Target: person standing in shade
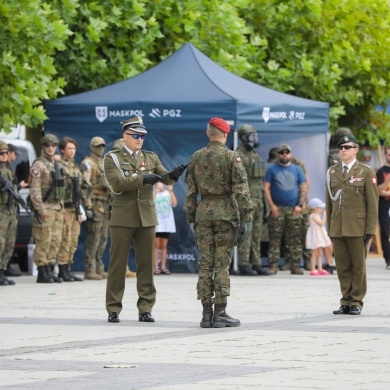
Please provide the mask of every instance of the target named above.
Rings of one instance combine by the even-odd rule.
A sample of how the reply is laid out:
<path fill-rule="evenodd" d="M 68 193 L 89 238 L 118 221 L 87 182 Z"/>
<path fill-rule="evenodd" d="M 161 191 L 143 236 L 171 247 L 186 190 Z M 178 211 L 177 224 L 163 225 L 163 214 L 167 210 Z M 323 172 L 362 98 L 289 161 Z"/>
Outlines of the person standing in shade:
<path fill-rule="evenodd" d="M 80 225 L 82 221 L 82 216 L 80 212 L 80 207 L 82 203 L 81 195 L 82 177 L 80 170 L 74 159 L 77 147 L 77 142 L 73 139 L 68 137 L 64 137 L 59 146 L 62 156 L 61 163 L 65 170 L 66 190 L 64 202 L 64 222 L 62 228 L 62 236 L 61 245 L 57 257 L 57 262 L 59 266 L 59 276 L 66 282 L 79 281 L 83 281 L 83 279 L 70 272 L 74 254 L 77 249 L 80 230 Z"/>
<path fill-rule="evenodd" d="M 112 211 L 109 224 L 111 240 L 110 261 L 108 273 L 106 292 L 106 309 L 108 313 L 108 322 L 119 323 L 119 315 L 122 309 L 122 303 L 125 287 L 125 274 L 131 242 L 134 241 L 137 268 L 138 318 L 140 322 L 155 322 L 151 312 L 156 300 L 156 292 L 153 273 L 154 255 L 155 227 L 158 223 L 153 196 L 153 185 L 160 181 L 166 184 L 172 184 L 176 182 L 187 167 L 181 165 L 170 171 L 166 170 L 155 153 L 143 150 L 142 146 L 147 133 L 141 117 L 135 117 L 121 122 L 124 142 L 124 146 L 119 150 L 114 150 L 106 154 L 104 158 L 104 172 L 107 182 L 112 193 Z"/>
<path fill-rule="evenodd" d="M 385 155 L 385 163 L 382 167 L 378 169 L 376 173 L 379 193 L 379 209 L 378 214 L 380 229 L 380 234 L 381 244 L 386 265 L 386 269 L 390 270 L 390 244 L 389 240 L 390 236 L 389 232 L 390 226 L 390 218 L 389 214 L 390 208 L 390 146 L 385 146 L 384 151 Z"/>
<path fill-rule="evenodd" d="M 238 327 L 241 320 L 230 317 L 226 312 L 227 298 L 230 294 L 230 285 L 229 268 L 238 231 L 241 230 L 242 242 L 247 240 L 251 232 L 253 207 L 250 196 L 246 173 L 239 155 L 226 147 L 227 136 L 230 131 L 230 127 L 226 121 L 221 118 L 211 118 L 207 126 L 206 136 L 211 140 L 206 147 L 199 150 L 192 155 L 186 178 L 186 182 L 188 186 L 185 202 L 185 210 L 187 214 L 187 221 L 194 230 L 197 247 L 200 253 L 200 258 L 198 263 L 199 273 L 197 287 L 197 299 L 201 301 L 203 308 L 203 316 L 199 326 L 203 328 Z"/>
<path fill-rule="evenodd" d="M 99 280 L 104 279 L 108 276 L 104 269 L 104 265 L 102 260 L 102 256 L 106 246 L 108 237 L 108 225 L 110 212 L 109 210 L 110 194 L 104 177 L 103 166 L 103 154 L 106 143 L 104 139 L 100 137 L 93 137 L 90 143 L 91 155 L 85 158 L 80 165 L 80 168 L 86 187 L 83 191 L 85 201 L 87 220 L 87 236 L 85 244 L 84 264 L 85 270 L 84 278 L 88 280 Z"/>
<path fill-rule="evenodd" d="M 302 252 L 301 237 L 301 214 L 306 208 L 306 199 L 307 193 L 306 178 L 301 168 L 291 162 L 291 147 L 285 143 L 279 146 L 278 156 L 279 156 L 278 162 L 268 168 L 266 172 L 264 187 L 265 194 L 270 210 L 270 214 L 268 218 L 268 222 L 270 241 L 268 255 L 269 269 L 271 273 L 277 274 L 277 267 L 280 256 L 281 240 L 284 235 L 285 244 L 289 249 L 289 253 L 291 261 L 291 274 L 302 275 L 303 271 L 300 268 L 300 260 Z"/>
<path fill-rule="evenodd" d="M 167 250 L 169 237 L 171 233 L 175 233 L 176 229 L 174 217 L 173 208 L 177 206 L 177 199 L 174 193 L 173 186 L 164 186 L 164 184 L 158 182 L 155 184 L 154 199 L 158 221 L 158 225 L 156 227 L 155 252 L 155 258 L 154 273 L 155 275 L 162 274 L 170 275 L 170 271 L 167 265 Z M 159 256 L 161 264 L 159 268 Z"/>
<path fill-rule="evenodd" d="M 66 186 L 65 183 L 65 173 L 61 164 L 55 159 L 55 155 L 58 143 L 58 138 L 52 134 L 47 134 L 41 138 L 42 155 L 35 160 L 30 170 L 30 197 L 33 209 L 38 213 L 41 220 L 41 224 L 34 217 L 32 229 L 32 234 L 35 244 L 35 249 L 33 254 L 33 258 L 38 270 L 37 283 L 60 283 L 64 280 L 53 273 L 53 267 L 57 259 L 58 249 L 59 251 L 62 235 L 62 227 L 64 219 L 63 210 L 63 201 L 65 197 Z"/>
<path fill-rule="evenodd" d="M 261 245 L 261 237 L 264 213 L 263 198 L 263 180 L 265 173 L 265 165 L 263 161 L 255 150 L 259 145 L 256 130 L 252 125 L 244 124 L 238 130 L 238 136 L 242 143 L 235 152 L 240 156 L 247 175 L 248 183 L 250 191 L 250 195 L 254 210 L 253 223 L 251 235 L 247 242 L 238 249 L 239 265 L 239 271 L 240 275 L 247 275 L 251 276 L 258 275 L 270 275 L 269 271 L 262 268 L 261 263 L 261 255 L 260 251 Z"/>
<path fill-rule="evenodd" d="M 15 282 L 7 277 L 6 271 L 13 252 L 16 238 L 17 218 L 17 203 L 9 191 L 5 189 L 5 185 L 0 182 L 0 286 L 15 285 Z M 15 177 L 13 171 L 7 167 L 9 149 L 8 145 L 3 141 L 0 141 L 0 175 L 4 181 L 9 183 L 17 191 L 17 186 Z"/>
<path fill-rule="evenodd" d="M 341 292 L 340 309 L 333 311 L 333 314 L 341 314 L 360 315 L 367 289 L 366 270 L 366 259 L 369 243 L 376 230 L 378 214 L 378 192 L 376 174 L 372 167 L 357 161 L 356 157 L 359 150 L 358 142 L 353 135 L 345 135 L 339 139 L 337 145 L 340 155 L 341 163 L 332 166 L 328 169 L 326 177 L 327 185 L 326 203 L 327 223 L 328 234 L 333 241 L 336 266 Z"/>

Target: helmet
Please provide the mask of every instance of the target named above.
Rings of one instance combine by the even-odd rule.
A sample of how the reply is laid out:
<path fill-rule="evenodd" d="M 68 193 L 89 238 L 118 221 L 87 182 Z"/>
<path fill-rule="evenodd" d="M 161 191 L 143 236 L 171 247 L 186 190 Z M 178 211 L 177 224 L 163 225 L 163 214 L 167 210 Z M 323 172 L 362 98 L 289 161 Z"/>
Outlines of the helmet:
<path fill-rule="evenodd" d="M 275 163 L 277 161 L 278 157 L 277 155 L 280 149 L 280 147 L 274 147 L 269 150 L 269 156 L 267 162 L 270 163 Z"/>
<path fill-rule="evenodd" d="M 2 141 L 0 141 L 0 150 L 9 150 L 9 148 L 6 142 Z"/>
<path fill-rule="evenodd" d="M 91 147 L 96 146 L 94 147 L 102 145 L 105 146 L 106 144 L 105 140 L 101 137 L 96 136 L 91 139 L 90 145 Z"/>
<path fill-rule="evenodd" d="M 242 140 L 242 137 L 248 134 L 256 132 L 256 130 L 253 126 L 248 124 L 245 124 L 241 126 L 240 127 L 238 130 L 238 135 Z"/>
<path fill-rule="evenodd" d="M 40 144 L 42 145 L 49 142 L 52 143 L 58 144 L 59 142 L 57 137 L 53 134 L 45 134 L 41 139 Z"/>

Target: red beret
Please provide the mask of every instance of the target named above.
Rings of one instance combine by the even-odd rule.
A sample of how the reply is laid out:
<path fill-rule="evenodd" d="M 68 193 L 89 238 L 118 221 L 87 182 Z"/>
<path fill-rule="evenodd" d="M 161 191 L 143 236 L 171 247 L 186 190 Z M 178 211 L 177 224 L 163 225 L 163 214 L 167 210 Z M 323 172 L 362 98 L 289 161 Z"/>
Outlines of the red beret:
<path fill-rule="evenodd" d="M 209 122 L 209 124 L 210 124 L 214 126 L 220 130 L 226 133 L 229 133 L 230 131 L 230 127 L 226 121 L 221 118 L 211 118 Z"/>

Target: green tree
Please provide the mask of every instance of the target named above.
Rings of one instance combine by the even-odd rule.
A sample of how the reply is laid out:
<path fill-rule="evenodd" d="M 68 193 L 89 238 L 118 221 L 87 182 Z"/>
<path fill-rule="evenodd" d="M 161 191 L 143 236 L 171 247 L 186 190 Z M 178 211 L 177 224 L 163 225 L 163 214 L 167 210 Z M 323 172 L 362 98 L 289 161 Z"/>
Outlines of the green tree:
<path fill-rule="evenodd" d="M 379 114 L 375 108 L 378 105 L 386 106 L 390 93 L 390 74 L 389 70 L 390 56 L 390 11 L 390 1 L 353 0 L 253 0 L 248 8 L 240 10 L 250 29 L 251 54 L 248 59 L 252 66 L 245 76 L 263 85 L 299 96 L 331 103 L 331 127 L 334 131 L 339 125 L 351 127 L 362 142 L 369 141 L 374 147 L 380 138 L 390 142 L 389 117 L 385 114 Z M 254 47 L 265 48 L 266 57 L 263 50 L 257 51 Z"/>
<path fill-rule="evenodd" d="M 65 49 L 64 41 L 71 33 L 57 13 L 50 5 L 39 0 L 0 0 L 0 51 L 1 55 L 0 68 L 1 77 L 0 82 L 0 110 L 2 114 L 0 118 L 0 128 L 8 130 L 10 126 L 20 123 L 33 127 L 42 123 L 46 117 L 41 103 L 43 99 L 56 98 L 61 91 L 66 81 L 61 77 L 57 77 L 54 62 L 54 55 L 56 51 Z"/>

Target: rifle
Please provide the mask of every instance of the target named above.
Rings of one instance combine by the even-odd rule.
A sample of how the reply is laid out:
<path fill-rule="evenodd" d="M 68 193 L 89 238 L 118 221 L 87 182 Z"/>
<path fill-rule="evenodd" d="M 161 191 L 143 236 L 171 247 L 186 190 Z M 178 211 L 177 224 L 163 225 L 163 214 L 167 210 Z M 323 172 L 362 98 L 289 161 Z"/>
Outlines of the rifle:
<path fill-rule="evenodd" d="M 75 177 L 77 176 L 73 177 L 70 177 L 72 183 L 73 191 L 73 202 L 76 214 L 76 216 L 79 216 L 80 214 L 81 197 L 80 188 L 79 177 Z"/>
<path fill-rule="evenodd" d="M 7 191 L 9 191 L 9 194 L 25 209 L 32 219 L 36 217 L 39 224 L 41 225 L 42 223 L 41 219 L 38 213 L 34 210 L 34 214 L 32 214 L 28 206 L 21 195 L 17 192 L 11 182 L 7 180 L 2 176 L 0 174 L 0 183 L 3 184 L 3 188 L 1 190 L 2 192 Z M 12 199 L 10 196 L 8 204 L 9 208 L 11 207 Z"/>

